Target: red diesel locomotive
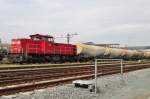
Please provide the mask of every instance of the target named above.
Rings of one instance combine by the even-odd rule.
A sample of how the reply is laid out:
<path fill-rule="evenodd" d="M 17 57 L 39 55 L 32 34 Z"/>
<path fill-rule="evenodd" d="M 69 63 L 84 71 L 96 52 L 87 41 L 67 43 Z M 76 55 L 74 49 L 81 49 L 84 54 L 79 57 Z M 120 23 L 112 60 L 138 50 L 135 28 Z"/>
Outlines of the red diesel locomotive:
<path fill-rule="evenodd" d="M 54 41 L 54 37 L 49 35 L 44 35 L 37 34 L 33 35 L 30 35 L 30 39 L 25 38 L 17 39 L 13 39 L 11 43 L 11 49 L 10 51 L 11 55 L 10 60 L 15 63 L 30 62 L 34 63 L 35 62 L 57 62 L 72 61 L 76 60 L 76 54 L 77 48 L 76 50 L 76 45 L 60 43 L 55 43 Z"/>

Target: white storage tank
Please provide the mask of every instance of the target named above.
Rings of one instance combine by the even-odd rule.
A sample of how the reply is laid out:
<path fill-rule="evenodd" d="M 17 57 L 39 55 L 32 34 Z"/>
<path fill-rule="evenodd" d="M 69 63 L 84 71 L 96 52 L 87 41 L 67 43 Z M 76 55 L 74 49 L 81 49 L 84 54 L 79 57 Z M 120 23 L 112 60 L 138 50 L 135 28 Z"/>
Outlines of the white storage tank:
<path fill-rule="evenodd" d="M 77 54 L 85 54 L 95 57 L 95 56 L 104 55 L 105 53 L 106 48 L 104 47 L 96 46 L 92 45 L 88 45 L 79 43 L 75 45 L 77 45 Z"/>
<path fill-rule="evenodd" d="M 144 52 L 142 51 L 137 51 L 138 57 L 143 58 L 144 56 Z"/>
<path fill-rule="evenodd" d="M 120 57 L 124 56 L 124 50 L 122 49 L 113 48 L 109 48 L 109 55 L 112 57 Z"/>
<path fill-rule="evenodd" d="M 132 58 L 134 55 L 134 51 L 130 50 L 126 50 L 126 55 L 125 56 L 129 58 Z"/>
<path fill-rule="evenodd" d="M 146 58 L 150 58 L 150 51 L 144 51 L 144 57 Z"/>

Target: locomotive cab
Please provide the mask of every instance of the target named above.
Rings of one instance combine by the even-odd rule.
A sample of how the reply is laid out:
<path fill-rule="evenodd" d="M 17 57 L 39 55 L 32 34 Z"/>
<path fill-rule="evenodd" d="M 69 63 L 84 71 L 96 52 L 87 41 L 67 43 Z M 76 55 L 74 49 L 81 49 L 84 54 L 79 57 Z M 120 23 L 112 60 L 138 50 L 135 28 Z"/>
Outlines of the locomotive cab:
<path fill-rule="evenodd" d="M 33 35 L 30 35 L 30 38 L 33 40 L 42 40 L 50 42 L 54 42 L 54 37 L 49 35 L 44 35 L 37 34 Z"/>

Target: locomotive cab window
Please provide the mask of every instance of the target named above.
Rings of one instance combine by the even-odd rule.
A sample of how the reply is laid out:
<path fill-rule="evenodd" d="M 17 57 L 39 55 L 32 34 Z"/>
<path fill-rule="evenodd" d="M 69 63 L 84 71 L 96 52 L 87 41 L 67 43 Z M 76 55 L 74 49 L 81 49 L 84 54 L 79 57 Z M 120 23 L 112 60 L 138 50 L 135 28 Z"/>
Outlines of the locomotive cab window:
<path fill-rule="evenodd" d="M 35 37 L 31 37 L 32 40 L 40 40 L 40 39 Z"/>
<path fill-rule="evenodd" d="M 49 43 L 50 42 L 54 42 L 54 38 L 48 38 Z"/>
<path fill-rule="evenodd" d="M 52 42 L 54 42 L 54 38 L 52 36 L 46 35 L 34 34 L 36 35 L 30 35 L 31 39 L 36 40 L 42 40 Z"/>

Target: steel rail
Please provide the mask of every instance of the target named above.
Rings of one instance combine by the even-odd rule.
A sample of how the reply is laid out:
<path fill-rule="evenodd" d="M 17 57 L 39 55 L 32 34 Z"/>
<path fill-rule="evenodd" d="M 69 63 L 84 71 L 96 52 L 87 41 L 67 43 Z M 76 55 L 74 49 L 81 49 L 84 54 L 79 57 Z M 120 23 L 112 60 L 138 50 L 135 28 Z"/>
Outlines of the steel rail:
<path fill-rule="evenodd" d="M 0 70 L 12 70 L 21 69 L 25 69 L 40 68 L 50 68 L 55 67 L 53 68 L 58 67 L 64 67 L 71 66 L 69 67 L 74 66 L 76 66 L 83 65 L 81 66 L 86 65 L 91 65 L 94 63 L 74 63 L 70 64 L 39 64 L 31 65 L 33 64 L 29 65 L 19 65 L 15 66 L 9 65 L 11 66 L 7 66 L 3 65 L 5 66 L 0 66 Z M 101 64 L 111 64 L 114 63 L 112 64 L 118 63 L 120 62 L 101 62 Z M 124 61 L 124 63 L 136 63 L 136 61 Z M 146 63 L 145 61 L 144 63 Z"/>
<path fill-rule="evenodd" d="M 72 72 L 72 76 L 71 77 L 71 72 L 66 72 L 66 74 L 64 74 L 62 73 L 61 78 L 57 77 L 54 79 L 53 79 L 46 81 L 35 82 L 31 82 L 27 84 L 18 85 L 9 87 L 4 87 L 0 89 L 0 96 L 2 95 L 6 95 L 15 93 L 20 92 L 28 91 L 40 88 L 44 88 L 50 86 L 54 86 L 60 84 L 66 83 L 76 79 L 88 79 L 92 77 L 94 77 L 93 70 L 89 71 L 87 71 L 87 68 L 85 71 L 80 71 L 80 68 L 77 75 L 74 75 Z M 118 66 L 114 67 L 101 67 L 101 69 L 99 68 L 98 72 L 98 76 L 108 75 L 118 73 L 120 72 L 120 70 Z M 150 68 L 150 64 L 141 64 L 137 65 L 138 64 L 134 65 L 129 65 L 124 67 L 124 72 L 128 72 L 130 71 L 142 69 L 146 68 Z M 75 73 L 76 73 L 78 72 L 73 72 Z M 63 74 L 64 77 L 62 77 Z M 41 79 L 41 77 L 38 78 Z M 81 73 L 83 72 L 83 74 Z"/>

